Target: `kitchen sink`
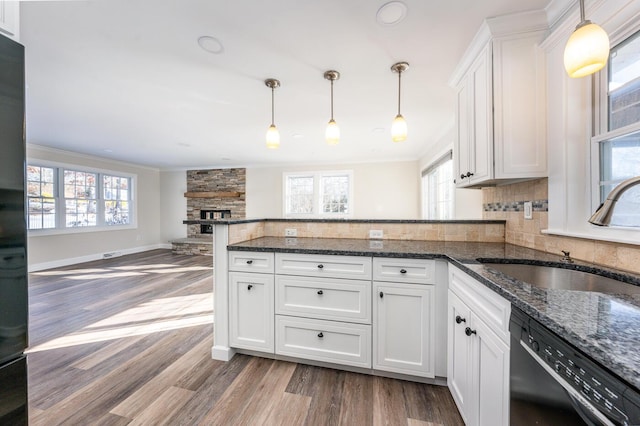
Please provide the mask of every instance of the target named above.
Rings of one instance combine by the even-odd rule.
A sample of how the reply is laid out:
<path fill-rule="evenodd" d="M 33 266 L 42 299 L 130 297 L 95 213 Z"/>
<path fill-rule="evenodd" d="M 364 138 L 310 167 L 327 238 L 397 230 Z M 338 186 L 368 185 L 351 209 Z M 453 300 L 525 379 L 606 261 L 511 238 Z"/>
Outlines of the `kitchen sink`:
<path fill-rule="evenodd" d="M 618 280 L 591 273 L 559 267 L 538 265 L 532 264 L 481 262 L 487 267 L 493 269 L 513 278 L 540 288 L 582 291 L 587 291 L 616 294 L 624 294 L 629 295 L 640 294 L 640 286 L 623 282 Z"/>

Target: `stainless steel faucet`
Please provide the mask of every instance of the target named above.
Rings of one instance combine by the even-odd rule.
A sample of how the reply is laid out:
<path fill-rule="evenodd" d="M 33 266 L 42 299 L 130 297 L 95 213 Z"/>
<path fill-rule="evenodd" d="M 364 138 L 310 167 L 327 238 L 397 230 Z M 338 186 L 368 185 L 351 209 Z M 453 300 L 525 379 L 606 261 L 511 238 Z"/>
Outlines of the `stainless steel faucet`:
<path fill-rule="evenodd" d="M 602 226 L 609 226 L 616 203 L 620 197 L 625 191 L 634 186 L 640 184 L 640 175 L 626 180 L 617 185 L 609 194 L 606 200 L 598 208 L 588 221 L 589 222 L 595 225 Z"/>

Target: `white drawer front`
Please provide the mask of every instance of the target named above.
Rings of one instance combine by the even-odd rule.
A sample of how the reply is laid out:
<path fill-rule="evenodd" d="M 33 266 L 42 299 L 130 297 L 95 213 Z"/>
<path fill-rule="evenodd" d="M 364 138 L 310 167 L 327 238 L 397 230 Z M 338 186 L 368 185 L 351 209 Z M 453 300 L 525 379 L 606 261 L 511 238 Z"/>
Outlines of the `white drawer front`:
<path fill-rule="evenodd" d="M 430 284 L 435 284 L 435 260 L 431 259 L 377 258 L 373 258 L 373 280 L 378 281 L 385 281 L 405 283 Z"/>
<path fill-rule="evenodd" d="M 371 257 L 327 255 L 317 255 L 282 253 L 276 253 L 275 261 L 276 263 L 275 270 L 277 274 L 301 275 L 310 276 L 336 278 L 347 278 L 367 280 L 371 279 Z"/>
<path fill-rule="evenodd" d="M 323 320 L 289 317 L 276 315 L 276 354 L 360 367 L 371 368 L 371 326 L 367 325 L 343 323 Z"/>
<path fill-rule="evenodd" d="M 229 271 L 251 272 L 272 273 L 274 272 L 274 253 L 270 252 L 259 252 L 237 251 L 228 251 L 229 261 Z"/>
<path fill-rule="evenodd" d="M 510 344 L 510 335 L 508 330 L 511 307 L 510 302 L 483 285 L 465 273 L 450 264 L 449 271 L 449 288 L 483 321 L 509 346 Z"/>
<path fill-rule="evenodd" d="M 371 324 L 371 281 L 333 279 L 276 275 L 276 313 L 280 314 L 322 319 L 354 322 Z"/>

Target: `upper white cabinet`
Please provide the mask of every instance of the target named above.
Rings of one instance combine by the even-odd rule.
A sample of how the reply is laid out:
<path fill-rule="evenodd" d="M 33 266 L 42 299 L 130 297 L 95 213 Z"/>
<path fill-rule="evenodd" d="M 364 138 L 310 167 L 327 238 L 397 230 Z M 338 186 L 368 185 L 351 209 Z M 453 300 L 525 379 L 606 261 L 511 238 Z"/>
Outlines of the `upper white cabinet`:
<path fill-rule="evenodd" d="M 456 180 L 457 187 L 472 187 L 547 176 L 546 131 L 545 126 L 544 55 L 540 54 L 539 44 L 547 27 L 546 15 L 542 10 L 486 19 L 451 78 L 450 84 L 457 92 L 455 153 L 457 167 Z"/>
<path fill-rule="evenodd" d="M 19 1 L 10 1 L 0 0 L 0 34 L 7 36 L 17 41 L 19 40 Z"/>

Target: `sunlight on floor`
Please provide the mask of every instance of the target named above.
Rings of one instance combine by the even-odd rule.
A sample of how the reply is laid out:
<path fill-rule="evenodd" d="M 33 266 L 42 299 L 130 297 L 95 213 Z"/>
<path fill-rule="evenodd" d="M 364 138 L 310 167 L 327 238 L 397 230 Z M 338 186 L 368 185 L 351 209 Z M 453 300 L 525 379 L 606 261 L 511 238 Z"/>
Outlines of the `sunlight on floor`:
<path fill-rule="evenodd" d="M 51 270 L 47 271 L 33 272 L 32 275 L 37 276 L 56 276 L 65 277 L 72 280 L 88 280 L 106 278 L 117 278 L 139 276 L 143 276 L 149 274 L 163 274 L 202 271 L 213 269 L 209 266 L 191 266 L 185 267 L 172 264 L 151 264 L 147 265 L 139 265 L 98 268 L 73 269 L 65 270 Z"/>
<path fill-rule="evenodd" d="M 110 317 L 92 324 L 79 331 L 30 348 L 25 352 L 30 353 L 122 338 L 213 323 L 213 293 L 208 293 L 156 299 L 118 313 Z"/>

